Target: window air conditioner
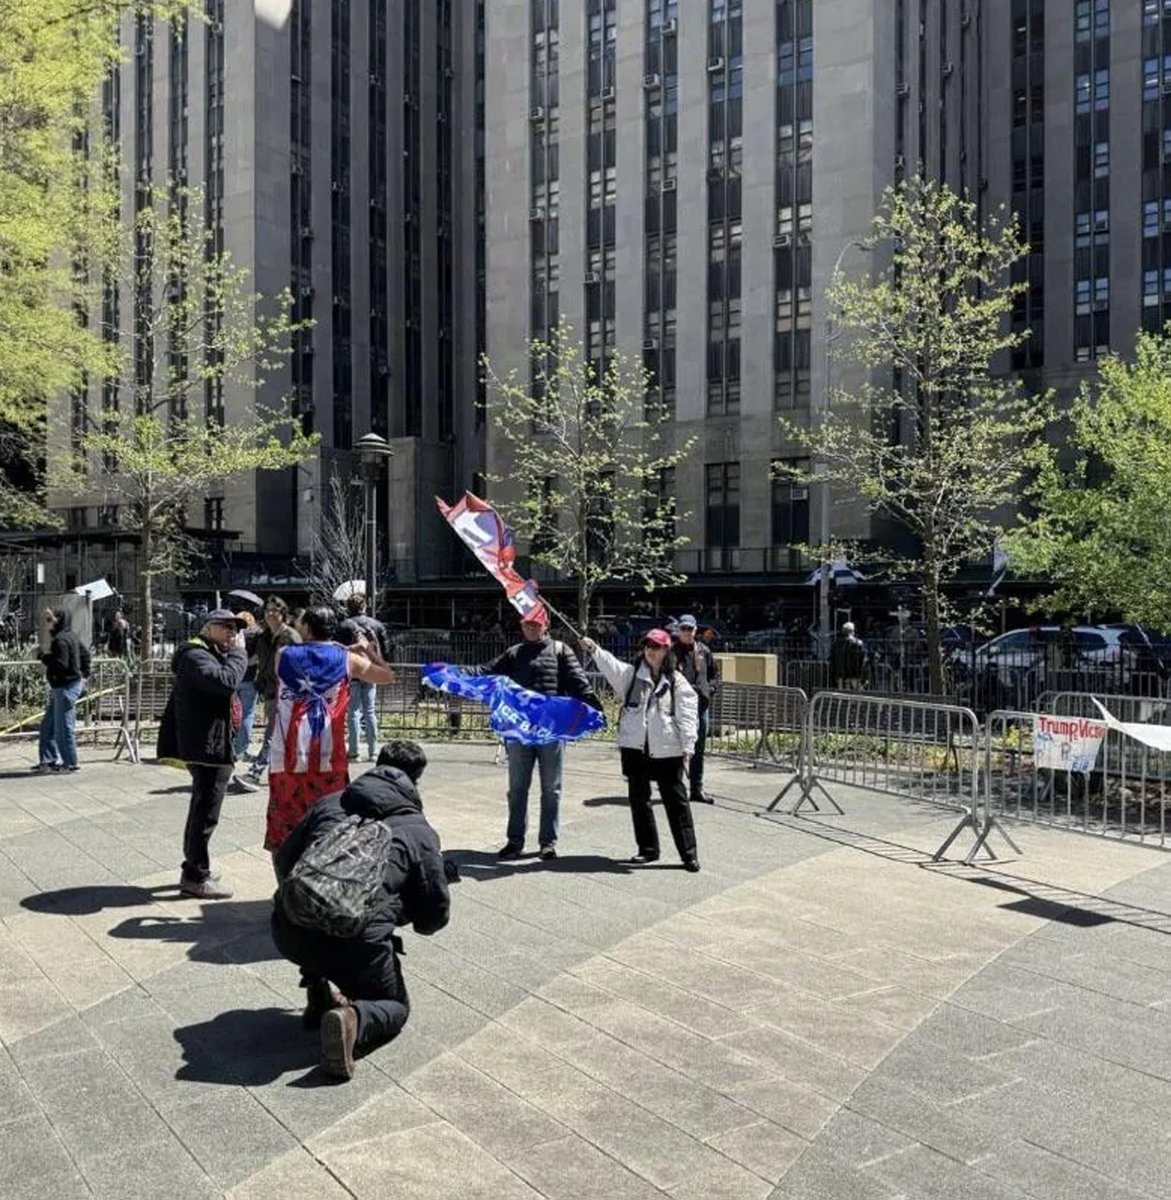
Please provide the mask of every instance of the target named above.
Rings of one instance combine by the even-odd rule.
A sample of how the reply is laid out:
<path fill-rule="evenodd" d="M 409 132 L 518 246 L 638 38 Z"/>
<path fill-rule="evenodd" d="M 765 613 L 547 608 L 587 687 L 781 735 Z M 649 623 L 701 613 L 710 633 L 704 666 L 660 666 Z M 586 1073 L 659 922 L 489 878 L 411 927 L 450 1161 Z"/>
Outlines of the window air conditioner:
<path fill-rule="evenodd" d="M 584 275 L 584 282 L 586 286 L 598 285 L 601 281 L 601 277 L 598 273 L 590 271 Z"/>
<path fill-rule="evenodd" d="M 670 18 L 663 22 L 662 29 L 663 36 L 674 36 L 677 32 L 677 18 Z"/>
<path fill-rule="evenodd" d="M 661 187 L 661 192 L 674 192 L 677 188 L 677 180 L 674 178 L 670 178 L 663 180 Z"/>
<path fill-rule="evenodd" d="M 707 69 L 710 73 L 722 72 L 725 67 L 725 59 L 721 56 L 716 56 L 708 58 Z"/>
<path fill-rule="evenodd" d="M 545 117 L 545 109 L 541 106 L 534 106 L 529 113 L 529 119 L 534 122 L 543 121 Z"/>
<path fill-rule="evenodd" d="M 909 96 L 910 92 L 910 85 L 905 82 L 898 85 L 896 91 L 897 95 L 901 98 L 905 98 Z"/>
<path fill-rule="evenodd" d="M 657 88 L 661 85 L 661 76 L 656 73 L 650 73 L 643 76 L 643 88 L 649 90 Z"/>
<path fill-rule="evenodd" d="M 652 352 L 658 350 L 658 341 L 654 338 L 643 340 L 642 346 L 643 352 Z"/>
<path fill-rule="evenodd" d="M 531 222 L 544 221 L 546 214 L 545 207 L 535 206 L 529 209 L 529 218 Z"/>
<path fill-rule="evenodd" d="M 773 239 L 773 247 L 777 249 L 788 248 L 791 244 L 792 239 L 790 234 L 777 234 Z"/>

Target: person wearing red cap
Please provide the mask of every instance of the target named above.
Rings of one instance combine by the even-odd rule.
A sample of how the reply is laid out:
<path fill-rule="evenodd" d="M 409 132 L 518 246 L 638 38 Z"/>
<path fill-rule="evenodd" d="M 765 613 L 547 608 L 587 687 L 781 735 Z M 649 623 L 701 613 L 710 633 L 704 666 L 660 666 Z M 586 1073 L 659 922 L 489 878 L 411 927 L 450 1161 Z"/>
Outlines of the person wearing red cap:
<path fill-rule="evenodd" d="M 661 857 L 658 831 L 651 803 L 651 783 L 657 784 L 678 853 L 686 871 L 699 871 L 695 833 L 684 774 L 696 742 L 698 727 L 698 701 L 695 691 L 675 665 L 670 635 L 664 629 L 651 629 L 644 635 L 639 657 L 633 663 L 624 663 L 586 637 L 581 640 L 582 651 L 592 655 L 600 671 L 622 701 L 618 738 L 623 772 L 626 777 L 637 851 L 631 863 L 651 863 Z"/>
<path fill-rule="evenodd" d="M 503 675 L 525 689 L 547 696 L 570 696 L 600 710 L 601 704 L 572 649 L 549 636 L 547 615 L 543 607 L 520 618 L 523 641 L 509 648 L 494 662 L 466 670 L 471 675 Z M 540 811 L 538 833 L 539 856 L 543 860 L 556 859 L 565 742 L 559 741 L 537 747 L 508 741 L 506 748 L 508 767 L 508 821 L 506 841 L 496 856 L 503 860 L 519 858 L 524 851 L 529 797 L 534 767 L 540 771 Z"/>

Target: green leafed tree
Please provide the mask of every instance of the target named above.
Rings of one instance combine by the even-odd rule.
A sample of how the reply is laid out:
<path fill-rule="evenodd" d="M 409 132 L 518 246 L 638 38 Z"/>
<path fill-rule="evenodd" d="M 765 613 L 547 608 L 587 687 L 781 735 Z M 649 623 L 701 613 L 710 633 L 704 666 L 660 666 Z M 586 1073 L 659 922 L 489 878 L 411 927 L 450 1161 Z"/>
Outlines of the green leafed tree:
<path fill-rule="evenodd" d="M 89 266 L 94 258 L 106 255 L 117 232 L 116 196 L 103 131 L 94 118 L 101 82 L 121 58 L 116 32 L 122 16 L 135 13 L 166 18 L 192 7 L 191 0 L 1 0 L 0 5 L 0 436 L 4 443 L 4 469 L 0 471 L 0 523 L 23 524 L 44 515 L 43 507 L 30 501 L 29 487 L 36 482 L 43 453 L 48 398 L 73 390 L 111 369 L 110 349 L 80 315 L 94 308 L 99 280 Z"/>
<path fill-rule="evenodd" d="M 500 375 L 486 358 L 482 365 L 488 384 L 488 418 L 507 449 L 508 472 L 493 482 L 504 484 L 501 508 L 519 536 L 529 542 L 532 559 L 576 579 L 578 626 L 588 628 L 592 602 L 600 583 L 611 581 L 633 582 L 648 589 L 684 580 L 674 567 L 675 552 L 689 540 L 678 533 L 673 479 L 676 466 L 687 457 L 696 439 L 678 441 L 668 413 L 658 402 L 643 364 L 618 351 L 611 354 L 602 366 L 590 361 L 568 325 L 561 325 L 547 339 L 530 343 L 531 372 Z"/>
<path fill-rule="evenodd" d="M 1100 361 L 1096 379 L 1084 384 L 1068 415 L 1068 435 L 1057 447 L 1038 447 L 1033 457 L 1038 469 L 1032 495 L 1037 515 L 1009 540 L 1014 565 L 1050 578 L 1056 586 L 1044 602 L 1053 609 L 1077 612 L 1119 613 L 1126 620 L 1161 630 L 1171 630 L 1171 520 L 1171 334 L 1141 334 L 1132 362 L 1113 354 Z"/>
<path fill-rule="evenodd" d="M 1000 212 L 981 226 L 975 206 L 942 186 L 916 178 L 886 192 L 867 244 L 874 253 L 876 268 L 864 278 L 832 280 L 827 300 L 839 320 L 843 358 L 858 365 L 864 382 L 854 388 L 832 387 L 829 410 L 808 430 L 789 420 L 781 420 L 787 439 L 806 445 L 841 498 L 858 499 L 875 515 L 901 526 L 918 548 L 911 568 L 921 581 L 931 691 L 943 691 L 944 673 L 940 639 L 945 586 L 966 561 L 987 557 L 1013 511 L 1028 469 L 1026 451 L 1041 437 L 1048 421 L 1049 401 L 1026 395 L 1016 379 L 993 371 L 996 360 L 1026 337 L 1009 326 L 1013 299 L 1026 285 L 1009 277 L 1027 252 L 1008 216 Z"/>
<path fill-rule="evenodd" d="M 285 401 L 268 410 L 257 405 L 245 418 L 224 419 L 223 391 L 234 386 L 259 393 L 267 372 L 279 367 L 290 351 L 292 297 L 286 292 L 269 300 L 251 291 L 247 271 L 216 247 L 203 219 L 204 204 L 201 192 L 174 187 L 145 196 L 115 267 L 121 288 L 134 299 L 134 322 L 123 334 L 117 392 L 122 404 L 103 408 L 81 441 L 79 453 L 58 463 L 54 483 L 75 493 L 119 505 L 122 527 L 139 536 L 141 560 L 140 613 L 145 624 L 152 611 L 153 580 L 162 575 L 182 575 L 193 548 L 184 528 L 190 507 L 233 476 L 294 466 L 312 453 L 318 436 L 305 434 Z"/>

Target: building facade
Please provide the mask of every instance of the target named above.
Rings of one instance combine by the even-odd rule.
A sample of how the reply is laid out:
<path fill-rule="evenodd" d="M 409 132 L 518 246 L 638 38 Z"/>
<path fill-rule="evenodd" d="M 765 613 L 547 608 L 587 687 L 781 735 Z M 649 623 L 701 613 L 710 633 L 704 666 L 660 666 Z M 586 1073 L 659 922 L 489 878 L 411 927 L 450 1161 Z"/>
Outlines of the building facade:
<path fill-rule="evenodd" d="M 307 557 L 332 472 L 350 480 L 359 474 L 351 448 L 369 430 L 386 436 L 395 452 L 379 502 L 383 563 L 404 580 L 451 571 L 456 549 L 434 536 L 432 495 L 461 491 L 482 459 L 476 404 L 476 360 L 483 315 L 473 264 L 484 249 L 478 233 L 476 178 L 482 178 L 482 140 L 477 141 L 476 53 L 483 54 L 478 5 L 470 0 L 258 0 L 248 4 L 206 0 L 205 20 L 185 19 L 171 25 L 142 18 L 123 27 L 124 61 L 108 80 L 100 100 L 107 131 L 122 150 L 122 213 L 127 220 L 168 177 L 200 189 L 213 242 L 249 271 L 249 286 L 267 297 L 291 289 L 294 319 L 314 322 L 295 336 L 290 359 L 261 386 L 208 383 L 202 400 L 209 422 L 246 423 L 257 407 L 287 396 L 302 427 L 321 434 L 320 456 L 298 468 L 231 480 L 188 515 L 189 530 L 255 564 L 255 575 L 293 575 Z M 95 558 L 88 569 L 111 571 L 120 590 L 132 591 L 133 545 L 118 535 L 119 514 L 93 497 L 52 496 L 71 529 L 96 547 L 121 541 L 123 549 L 108 565 Z M 107 338 L 120 339 L 133 356 L 135 372 L 150 371 L 155 353 L 140 329 L 140 300 L 108 287 L 98 319 Z M 70 398 L 70 420 L 55 431 L 52 453 L 63 453 L 103 411 L 133 402 L 112 382 Z"/>
<path fill-rule="evenodd" d="M 833 326 L 824 295 L 834 272 L 867 270 L 863 239 L 885 188 L 918 170 L 943 181 L 989 213 L 1003 205 L 1015 211 L 1032 249 L 1019 271 L 1029 284 L 1012 317 L 1031 337 L 1005 368 L 1020 371 L 1029 387 L 1072 391 L 1105 348 L 1130 349 L 1137 329 L 1161 327 L 1168 315 L 1171 128 L 1171 0 L 688 0 L 501 0 L 491 6 L 487 32 L 488 352 L 497 365 L 525 368 L 528 340 L 567 320 L 596 360 L 615 347 L 643 359 L 683 435 L 698 434 L 697 450 L 676 472 L 677 501 L 691 546 L 679 556 L 680 568 L 716 583 L 770 577 L 795 581 L 807 572 L 793 545 L 819 539 L 822 491 L 773 481 L 770 466 L 803 453 L 782 437 L 776 417 L 815 421 L 830 385 L 849 384 L 848 367 L 833 360 Z M 831 503 L 827 523 L 834 538 L 882 537 L 858 505 Z M 490 472 L 507 477 L 508 451 L 487 431 Z"/>

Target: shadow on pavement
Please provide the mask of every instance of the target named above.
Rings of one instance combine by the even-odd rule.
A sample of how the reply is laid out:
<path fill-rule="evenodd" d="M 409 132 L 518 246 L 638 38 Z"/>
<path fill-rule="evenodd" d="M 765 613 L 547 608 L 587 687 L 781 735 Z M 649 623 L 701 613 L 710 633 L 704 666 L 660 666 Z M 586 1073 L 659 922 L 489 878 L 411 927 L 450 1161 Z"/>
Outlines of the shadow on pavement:
<path fill-rule="evenodd" d="M 583 807 L 621 806 L 619 807 L 629 807 L 629 797 L 622 795 L 591 797 L 582 800 Z M 659 799 L 652 796 L 652 803 L 662 803 Z"/>
<path fill-rule="evenodd" d="M 21 907 L 36 912 L 63 915 L 90 915 L 107 908 L 128 907 L 150 903 L 157 899 L 179 898 L 177 885 L 164 885 L 148 888 L 125 885 L 94 885 L 67 888 L 33 894 L 20 900 Z"/>
<path fill-rule="evenodd" d="M 548 861 L 539 859 L 536 851 L 522 855 L 519 859 L 499 860 L 495 852 L 461 849 L 445 851 L 445 856 L 456 862 L 463 877 L 487 881 L 492 879 L 534 872 L 631 874 L 630 864 L 598 855 L 565 855 Z"/>
<path fill-rule="evenodd" d="M 224 901 L 201 904 L 199 913 L 186 917 L 163 914 L 131 917 L 109 930 L 109 936 L 124 939 L 137 939 L 191 944 L 187 955 L 192 960 L 243 963 L 276 960 L 282 957 L 272 943 L 269 927 L 272 900 Z"/>
<path fill-rule="evenodd" d="M 228 1010 L 210 1020 L 175 1029 L 174 1038 L 181 1045 L 184 1062 L 175 1075 L 178 1080 L 249 1086 L 270 1084 L 288 1072 L 318 1067 L 319 1043 L 317 1035 L 303 1030 L 300 1016 L 282 1008 Z M 326 1076 L 316 1069 L 290 1085 L 303 1087 L 329 1084 Z"/>

